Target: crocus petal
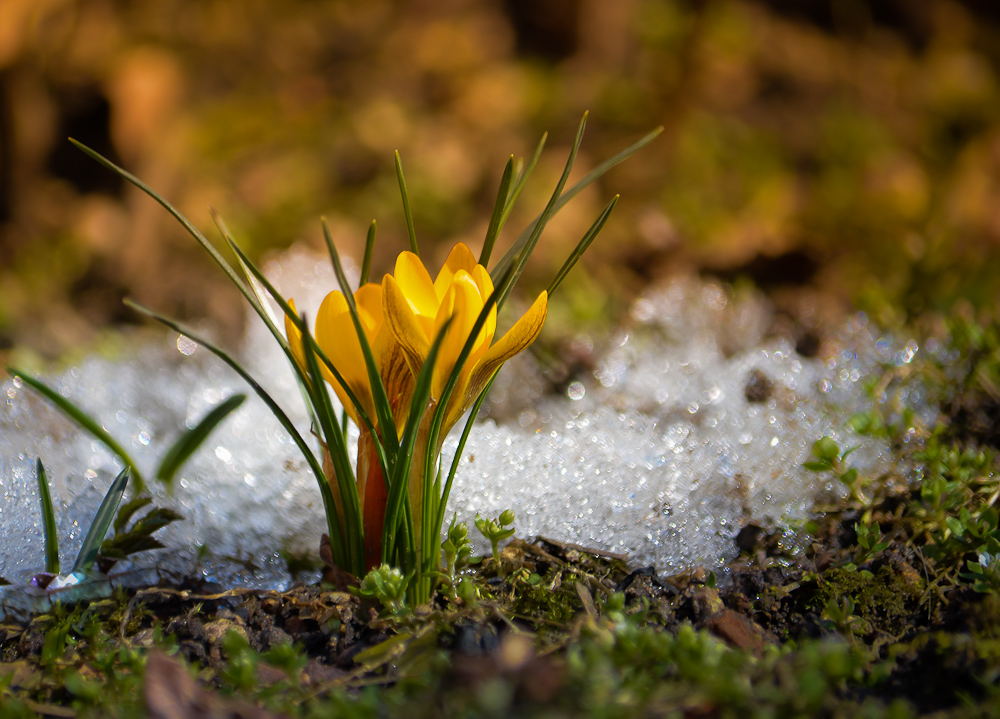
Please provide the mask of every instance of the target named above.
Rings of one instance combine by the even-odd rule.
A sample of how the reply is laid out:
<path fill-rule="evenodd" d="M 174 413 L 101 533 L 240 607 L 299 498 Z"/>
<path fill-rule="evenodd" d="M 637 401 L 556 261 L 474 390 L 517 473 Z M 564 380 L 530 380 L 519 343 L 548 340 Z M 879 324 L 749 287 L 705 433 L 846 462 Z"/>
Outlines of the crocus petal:
<path fill-rule="evenodd" d="M 466 400 L 461 406 L 449 404 L 449 411 L 444 424 L 449 429 L 472 404 L 483 390 L 488 381 L 504 362 L 525 349 L 537 338 L 544 324 L 547 312 L 547 293 L 543 291 L 529 309 L 499 341 L 487 350 L 469 376 L 467 384 L 462 388 L 462 396 Z"/>
<path fill-rule="evenodd" d="M 383 323 L 382 296 L 382 289 L 380 284 L 374 283 L 366 283 L 355 292 L 354 297 L 359 316 L 370 344 L 377 335 Z"/>
<path fill-rule="evenodd" d="M 411 252 L 405 251 L 398 256 L 395 266 L 394 279 L 400 286 L 402 295 L 410 305 L 415 314 L 431 318 L 435 316 L 439 303 L 433 284 L 427 271 L 418 256 Z"/>
<path fill-rule="evenodd" d="M 321 305 L 317 315 L 316 330 L 316 341 L 360 402 L 369 417 L 373 416 L 374 408 L 367 369 L 361 347 L 346 300 L 340 292 L 335 291 L 328 294 Z M 341 385 L 327 371 L 323 374 L 333 386 L 342 403 L 355 423 L 361 425 L 358 413 Z"/>
<path fill-rule="evenodd" d="M 453 248 L 434 282 L 434 289 L 439 302 L 443 301 L 453 277 L 460 269 L 472 273 L 477 264 L 476 260 L 472 252 L 465 244 L 460 242 Z"/>
<path fill-rule="evenodd" d="M 483 302 L 476 284 L 471 275 L 464 270 L 459 270 L 454 276 L 436 317 L 434 331 L 436 336 L 442 329 L 446 321 L 450 319 L 439 352 L 436 366 L 433 371 L 432 396 L 439 399 L 449 376 L 453 371 L 461 353 L 472 331 L 477 318 L 483 307 Z M 484 345 L 484 332 L 481 331 L 474 346 L 474 350 Z M 472 366 L 468 359 L 466 366 Z"/>
<path fill-rule="evenodd" d="M 384 275 L 382 298 L 385 320 L 395 338 L 402 348 L 413 375 L 417 375 L 429 351 L 430 345 L 425 331 L 418 320 L 400 285 L 392 275 Z"/>
<path fill-rule="evenodd" d="M 473 269 L 471 274 L 479 289 L 484 305 L 494 291 L 494 286 L 487 270 L 482 266 L 477 264 Z M 497 316 L 496 304 L 494 304 L 489 316 L 485 325 L 485 345 L 489 346 L 495 336 Z M 474 359 L 478 360 L 478 356 Z"/>
<path fill-rule="evenodd" d="M 373 352 L 390 405 L 398 438 L 401 434 L 408 416 L 415 382 L 414 377 L 405 353 L 390 331 L 388 324 L 384 324 L 373 346 Z"/>

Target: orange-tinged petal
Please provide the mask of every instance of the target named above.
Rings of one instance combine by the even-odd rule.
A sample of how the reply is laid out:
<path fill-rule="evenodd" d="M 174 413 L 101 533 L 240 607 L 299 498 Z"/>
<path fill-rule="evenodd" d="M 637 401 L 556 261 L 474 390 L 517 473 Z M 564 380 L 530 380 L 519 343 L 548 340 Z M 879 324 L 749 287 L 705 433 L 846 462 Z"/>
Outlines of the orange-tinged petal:
<path fill-rule="evenodd" d="M 412 373 L 416 376 L 428 354 L 430 346 L 425 330 L 415 314 L 412 306 L 408 301 L 399 282 L 392 275 L 384 275 L 382 298 L 385 320 L 395 338 L 403 349 Z"/>
<path fill-rule="evenodd" d="M 443 301 L 454 275 L 460 270 L 472 273 L 477 264 L 476 259 L 466 244 L 459 242 L 451 251 L 434 282 L 434 289 L 439 302 Z"/>
<path fill-rule="evenodd" d="M 384 385 L 394 420 L 397 436 L 401 435 L 408 416 L 415 384 L 414 375 L 409 365 L 406 354 L 392 334 L 387 323 L 377 337 L 373 350 L 380 372 L 380 376 Z"/>
<path fill-rule="evenodd" d="M 411 252 L 405 251 L 398 256 L 395 266 L 394 278 L 401 289 L 401 294 L 412 307 L 413 313 L 427 317 L 433 318 L 436 314 L 439 302 L 429 275 L 418 256 Z"/>

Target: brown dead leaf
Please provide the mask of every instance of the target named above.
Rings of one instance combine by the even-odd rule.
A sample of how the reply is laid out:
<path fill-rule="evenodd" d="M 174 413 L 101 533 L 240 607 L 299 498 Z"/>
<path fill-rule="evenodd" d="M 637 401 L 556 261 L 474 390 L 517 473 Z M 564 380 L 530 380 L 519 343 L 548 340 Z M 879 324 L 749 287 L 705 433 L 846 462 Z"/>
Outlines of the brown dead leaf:
<path fill-rule="evenodd" d="M 41 673 L 27 661 L 21 660 L 12 662 L 4 662 L 0 663 L 0 678 L 5 678 L 12 675 L 10 682 L 9 687 L 13 689 L 30 689 L 38 685 L 41 680 Z"/>
<path fill-rule="evenodd" d="M 153 650 L 148 654 L 144 692 L 150 719 L 278 719 L 286 715 L 277 715 L 244 702 L 225 699 L 216 694 L 201 688 L 180 663 L 161 652 Z"/>

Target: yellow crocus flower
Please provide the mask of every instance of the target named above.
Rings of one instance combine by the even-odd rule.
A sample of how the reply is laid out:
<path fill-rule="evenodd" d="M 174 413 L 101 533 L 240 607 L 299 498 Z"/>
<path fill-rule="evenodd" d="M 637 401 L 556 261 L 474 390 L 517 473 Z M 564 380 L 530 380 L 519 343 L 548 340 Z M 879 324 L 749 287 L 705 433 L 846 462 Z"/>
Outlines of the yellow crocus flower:
<path fill-rule="evenodd" d="M 478 317 L 494 289 L 489 273 L 477 262 L 466 244 L 457 244 L 434 281 L 417 255 L 406 251 L 397 258 L 394 275 L 386 275 L 381 285 L 367 283 L 354 294 L 358 315 L 388 397 L 398 440 L 410 411 L 415 381 L 434 341 L 446 321 L 451 319 L 441 344 L 431 381 L 431 406 L 423 417 L 412 460 L 409 481 L 410 506 L 420 547 L 422 503 L 432 409 L 436 405 Z M 433 458 L 439 457 L 440 445 L 456 422 L 474 404 L 500 365 L 535 341 L 545 321 L 548 295 L 544 290 L 517 323 L 495 344 L 496 308 L 492 309 L 466 362 L 459 371 L 458 380 L 449 401 Z M 344 296 L 335 290 L 325 298 L 317 314 L 315 337 L 317 343 L 340 374 L 371 421 L 376 422 L 373 395 L 361 345 Z M 343 387 L 321 362 L 321 370 L 360 430 L 356 478 L 363 519 L 367 563 L 369 569 L 381 563 L 382 533 L 387 495 L 386 483 L 377 460 L 375 441 Z M 286 316 L 286 332 L 299 365 L 306 367 L 301 333 L 290 318 Z M 324 466 L 329 480 L 335 485 L 332 462 L 325 456 Z M 339 514 L 343 516 L 338 492 L 334 492 Z"/>
<path fill-rule="evenodd" d="M 431 395 L 435 401 L 439 398 L 480 313 L 494 289 L 489 273 L 476 259 L 465 243 L 458 243 L 452 250 L 434 282 L 418 256 L 410 252 L 401 253 L 396 262 L 394 275 L 385 275 L 382 285 L 383 310 L 387 325 L 403 351 L 414 376 L 419 372 L 434 340 L 447 319 L 451 319 L 441 346 L 433 373 Z M 496 328 L 496 307 L 492 309 L 486 323 L 477 337 L 473 350 L 460 371 L 458 381 L 449 401 L 442 429 L 442 438 L 474 403 L 489 381 L 503 363 L 529 346 L 541 331 L 547 313 L 547 293 L 543 291 L 527 311 L 503 337 L 493 344 Z"/>
<path fill-rule="evenodd" d="M 410 252 L 402 252 L 397 259 L 394 275 L 385 275 L 382 285 L 383 309 L 386 323 L 401 348 L 412 373 L 416 376 L 426 360 L 433 342 L 447 320 L 451 320 L 445 332 L 432 373 L 431 406 L 425 414 L 418 433 L 408 481 L 408 491 L 417 548 L 423 546 L 422 520 L 427 472 L 435 472 L 443 441 L 458 419 L 473 405 L 492 377 L 504 362 L 530 345 L 537 337 L 544 323 L 547 309 L 547 293 L 543 291 L 529 309 L 499 341 L 493 343 L 496 327 L 496 307 L 492 308 L 467 360 L 460 369 L 457 382 L 448 402 L 436 446 L 430 447 L 430 427 L 433 411 L 481 312 L 494 289 L 489 273 L 476 260 L 467 246 L 459 242 L 453 249 L 434 282 L 418 256 Z M 435 466 L 425 466 L 429 456 Z"/>

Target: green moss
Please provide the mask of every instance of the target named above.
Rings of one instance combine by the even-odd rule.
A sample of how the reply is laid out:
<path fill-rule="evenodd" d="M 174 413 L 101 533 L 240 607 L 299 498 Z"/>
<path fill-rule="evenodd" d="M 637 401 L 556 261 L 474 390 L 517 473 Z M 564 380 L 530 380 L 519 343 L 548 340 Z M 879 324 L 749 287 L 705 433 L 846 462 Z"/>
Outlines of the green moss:
<path fill-rule="evenodd" d="M 874 572 L 862 571 L 851 571 L 841 568 L 830 569 L 823 573 L 817 587 L 814 606 L 818 609 L 824 607 L 831 601 L 847 596 L 855 601 L 855 612 L 879 631 L 893 635 L 903 634 L 914 612 L 918 611 L 923 593 L 922 582 L 916 581 L 911 573 L 901 572 L 897 563 L 884 562 Z"/>

